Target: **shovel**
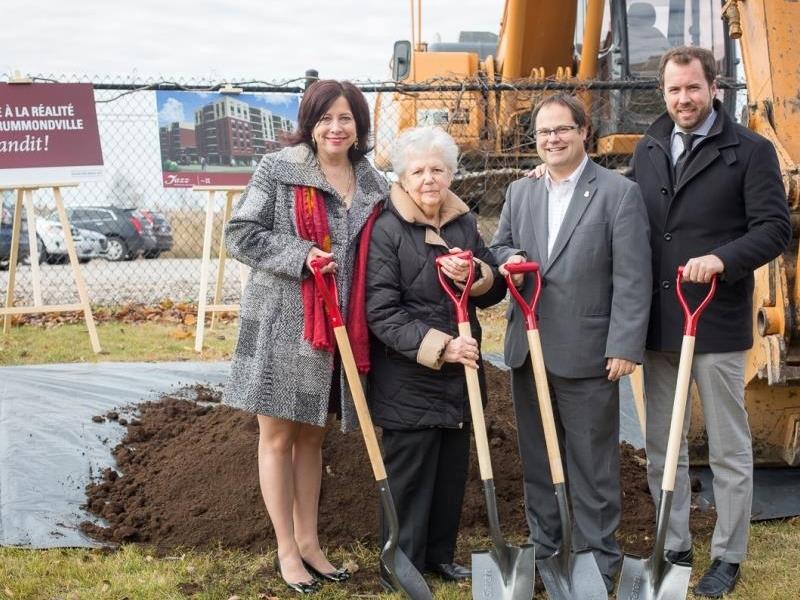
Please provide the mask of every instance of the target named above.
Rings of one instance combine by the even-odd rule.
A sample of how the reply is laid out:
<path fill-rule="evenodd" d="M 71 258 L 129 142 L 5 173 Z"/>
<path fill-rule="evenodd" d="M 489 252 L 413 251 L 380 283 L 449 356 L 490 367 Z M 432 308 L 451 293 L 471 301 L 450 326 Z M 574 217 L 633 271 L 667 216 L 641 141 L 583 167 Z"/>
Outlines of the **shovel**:
<path fill-rule="evenodd" d="M 681 350 L 673 408 L 657 516 L 657 528 L 653 555 L 647 559 L 626 555 L 624 558 L 617 598 L 621 600 L 679 600 L 687 596 L 691 567 L 673 564 L 666 559 L 664 551 L 683 429 L 686 403 L 689 387 L 697 324 L 701 314 L 710 302 L 716 290 L 716 275 L 712 278 L 708 294 L 692 314 L 682 293 L 681 283 L 683 274 L 683 265 L 677 271 L 676 290 L 685 318 L 685 327 Z"/>
<path fill-rule="evenodd" d="M 487 507 L 490 536 L 494 547 L 487 551 L 473 552 L 472 557 L 472 596 L 474 600 L 529 600 L 533 597 L 534 587 L 535 557 L 533 545 L 527 544 L 520 547 L 513 546 L 506 542 L 500 530 L 494 483 L 478 375 L 475 369 L 465 366 L 469 400 L 475 437 L 480 472 Z M 456 307 L 459 336 L 472 337 L 469 319 L 467 303 L 474 276 L 473 252 L 466 251 L 458 254 L 439 257 L 436 262 L 438 275 L 441 285 Z M 467 280 L 461 295 L 457 297 L 442 273 L 440 259 L 448 256 L 456 256 L 469 262 L 469 271 Z"/>
<path fill-rule="evenodd" d="M 317 258 L 311 263 L 316 283 L 316 288 L 326 305 L 328 317 L 331 323 L 355 407 L 371 465 L 380 495 L 384 513 L 388 521 L 389 537 L 381 552 L 380 559 L 394 588 L 402 591 L 412 600 L 432 600 L 432 594 L 423 577 L 398 545 L 399 524 L 396 510 L 390 490 L 383 460 L 380 451 L 358 371 L 339 307 L 338 295 L 334 277 L 330 274 L 322 274 L 320 269 L 331 262 L 331 258 Z"/>
<path fill-rule="evenodd" d="M 538 262 L 527 262 L 504 265 L 509 274 L 506 278 L 509 289 L 519 305 L 525 319 L 533 372 L 550 468 L 561 524 L 562 535 L 559 549 L 550 556 L 537 561 L 540 575 L 550 600 L 608 600 L 605 583 L 593 554 L 588 550 L 572 552 L 572 524 L 560 450 L 558 441 L 535 311 L 541 291 L 541 275 Z M 536 283 L 532 300 L 529 304 L 512 283 L 510 275 L 520 273 L 536 273 Z"/>

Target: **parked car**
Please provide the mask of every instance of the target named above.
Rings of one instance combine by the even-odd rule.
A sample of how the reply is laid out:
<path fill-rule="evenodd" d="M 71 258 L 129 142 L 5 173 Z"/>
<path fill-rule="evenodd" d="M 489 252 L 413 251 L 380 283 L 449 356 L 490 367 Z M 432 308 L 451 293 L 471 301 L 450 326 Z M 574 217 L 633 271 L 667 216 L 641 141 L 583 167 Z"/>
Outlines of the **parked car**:
<path fill-rule="evenodd" d="M 50 219 L 36 218 L 37 248 L 40 263 L 55 264 L 60 264 L 68 262 L 69 258 L 62 226 L 56 212 Z M 79 262 L 85 263 L 97 255 L 94 249 L 94 241 L 83 235 L 83 231 L 71 225 L 71 232 Z"/>
<path fill-rule="evenodd" d="M 147 259 L 158 258 L 162 252 L 170 251 L 174 243 L 171 225 L 166 217 L 162 213 L 144 209 L 140 211 L 145 218 L 149 221 L 152 226 L 154 235 L 156 240 L 156 248 L 149 250 L 143 251 L 143 257 Z"/>
<path fill-rule="evenodd" d="M 108 242 L 106 236 L 96 231 L 85 229 L 78 229 L 79 233 L 82 238 L 88 242 L 89 246 L 89 258 L 105 258 L 108 250 Z"/>
<path fill-rule="evenodd" d="M 136 209 L 125 209 L 109 206 L 81 206 L 67 208 L 67 213 L 72 224 L 80 228 L 87 229 L 103 234 L 107 239 L 107 247 L 106 258 L 111 261 L 128 260 L 134 259 L 142 252 L 153 250 L 158 246 L 151 223 Z"/>
<path fill-rule="evenodd" d="M 0 207 L 0 270 L 6 270 L 8 266 L 11 254 L 13 221 L 15 209 L 15 203 L 13 199 L 7 198 L 3 198 Z M 27 222 L 26 215 L 23 213 L 21 221 L 21 228 L 18 245 L 18 263 L 26 259 L 29 253 Z"/>

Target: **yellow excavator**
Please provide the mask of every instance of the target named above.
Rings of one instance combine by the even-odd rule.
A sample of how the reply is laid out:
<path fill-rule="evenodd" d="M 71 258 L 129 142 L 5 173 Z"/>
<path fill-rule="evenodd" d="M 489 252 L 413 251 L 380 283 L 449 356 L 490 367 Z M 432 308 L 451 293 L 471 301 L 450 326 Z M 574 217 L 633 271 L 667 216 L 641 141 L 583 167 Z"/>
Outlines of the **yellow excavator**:
<path fill-rule="evenodd" d="M 727 111 L 775 144 L 779 158 L 796 235 L 800 212 L 800 80 L 792 47 L 795 28 L 800 28 L 800 1 L 772 0 L 506 0 L 499 32 L 462 32 L 457 42 L 424 43 L 421 38 L 421 0 L 411 0 L 412 40 L 395 42 L 391 70 L 398 89 L 378 95 L 375 107 L 376 165 L 388 171 L 388 148 L 399 131 L 411 126 L 433 124 L 446 128 L 460 146 L 462 155 L 454 186 L 479 211 L 497 210 L 506 184 L 538 162 L 529 114 L 537 99 L 553 89 L 581 86 L 580 94 L 593 118 L 588 150 L 596 160 L 610 167 L 624 166 L 645 129 L 664 108 L 658 91 L 652 87 L 660 56 L 667 48 L 688 43 L 713 50 L 723 84 L 736 82 L 736 39 L 747 85 L 747 103 L 737 107 L 735 86 L 726 86 L 722 99 Z M 747 360 L 746 401 L 753 435 L 756 464 L 800 466 L 800 312 L 800 281 L 796 280 L 797 240 L 787 253 L 757 271 L 754 298 L 754 345 Z M 695 392 L 690 444 L 692 462 L 708 460 L 700 405 Z"/>
<path fill-rule="evenodd" d="M 414 125 L 433 124 L 443 126 L 459 143 L 462 153 L 460 178 L 469 197 L 469 182 L 487 181 L 477 192 L 490 192 L 503 174 L 511 178 L 537 161 L 530 120 L 531 108 L 541 94 L 562 84 L 586 83 L 651 81 L 656 76 L 659 56 L 669 47 L 690 42 L 712 48 L 724 78 L 734 80 L 734 44 L 725 36 L 719 0 L 657 0 L 651 1 L 607 0 L 506 0 L 499 33 L 462 32 L 458 42 L 428 44 L 421 41 L 421 0 L 412 1 L 412 41 L 396 41 L 392 62 L 393 79 L 401 86 L 399 92 L 379 95 L 375 109 L 377 166 L 388 169 L 388 149 L 397 132 Z M 645 128 L 664 109 L 657 90 L 635 90 L 632 84 L 627 91 L 598 89 L 583 97 L 594 118 L 590 151 L 608 166 L 624 165 Z M 734 93 L 726 93 L 726 108 L 733 109 Z M 483 206 L 499 200 L 480 197 Z M 427 89 L 415 91 L 414 84 L 424 84 Z"/>

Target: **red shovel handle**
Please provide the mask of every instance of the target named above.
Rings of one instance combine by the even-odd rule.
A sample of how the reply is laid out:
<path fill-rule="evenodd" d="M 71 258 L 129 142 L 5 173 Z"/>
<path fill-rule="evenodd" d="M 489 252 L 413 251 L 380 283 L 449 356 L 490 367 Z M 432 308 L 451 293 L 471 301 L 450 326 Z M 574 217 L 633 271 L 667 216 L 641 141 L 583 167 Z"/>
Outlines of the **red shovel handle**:
<path fill-rule="evenodd" d="M 504 268 L 510 273 L 506 277 L 508 288 L 516 300 L 525 318 L 527 330 L 534 330 L 538 328 L 535 313 L 536 308 L 541 292 L 541 275 L 539 263 L 531 261 L 532 262 L 511 263 L 507 263 Z M 525 300 L 512 282 L 511 275 L 522 273 L 530 273 L 532 272 L 536 274 L 536 282 L 532 299 L 529 303 Z"/>
<path fill-rule="evenodd" d="M 713 274 L 710 284 L 710 288 L 708 293 L 704 299 L 694 312 L 691 312 L 682 291 L 681 283 L 683 278 L 684 265 L 680 265 L 677 270 L 676 285 L 676 292 L 685 316 L 685 324 L 684 335 L 695 337 L 697 326 L 700 316 L 711 301 L 715 293 L 717 284 L 717 276 Z"/>
<path fill-rule="evenodd" d="M 327 309 L 332 327 L 335 328 L 343 325 L 343 319 L 339 307 L 338 292 L 334 276 L 330 273 L 326 274 L 321 273 L 321 269 L 334 260 L 329 257 L 319 257 L 312 260 L 310 264 L 316 283 L 316 289 L 322 298 Z"/>
<path fill-rule="evenodd" d="M 468 299 L 474 278 L 474 272 L 473 253 L 468 250 L 455 254 L 449 254 L 440 256 L 436 258 L 436 265 L 438 277 L 441 285 L 444 290 L 456 306 L 457 319 L 458 323 L 469 322 L 468 305 Z M 447 281 L 442 271 L 441 261 L 448 257 L 456 257 L 468 261 L 469 265 L 468 270 L 468 277 L 460 296 L 456 295 L 451 286 Z"/>

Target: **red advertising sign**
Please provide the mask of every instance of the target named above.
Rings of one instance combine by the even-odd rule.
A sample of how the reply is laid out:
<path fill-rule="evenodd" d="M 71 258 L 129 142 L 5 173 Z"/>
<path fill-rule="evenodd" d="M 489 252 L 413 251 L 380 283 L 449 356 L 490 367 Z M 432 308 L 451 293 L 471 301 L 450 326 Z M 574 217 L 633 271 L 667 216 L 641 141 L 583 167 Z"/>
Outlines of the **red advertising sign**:
<path fill-rule="evenodd" d="M 101 176 L 103 161 L 92 84 L 6 84 L 0 83 L 0 184 L 7 185 L 60 183 L 77 182 L 96 179 Z"/>

